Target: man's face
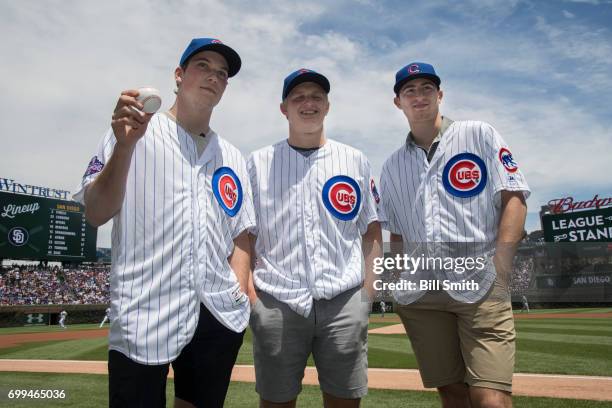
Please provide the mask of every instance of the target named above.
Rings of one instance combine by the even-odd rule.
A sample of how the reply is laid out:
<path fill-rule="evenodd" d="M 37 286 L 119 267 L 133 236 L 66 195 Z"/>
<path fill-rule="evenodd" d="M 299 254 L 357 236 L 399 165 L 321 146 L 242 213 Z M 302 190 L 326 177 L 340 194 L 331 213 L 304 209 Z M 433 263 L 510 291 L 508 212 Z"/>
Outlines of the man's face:
<path fill-rule="evenodd" d="M 295 86 L 280 106 L 281 111 L 287 118 L 291 127 L 298 132 L 309 133 L 313 133 L 320 130 L 323 126 L 324 119 L 329 110 L 329 101 L 326 93 L 320 85 L 312 82 L 306 82 Z"/>
<path fill-rule="evenodd" d="M 185 68 L 178 67 L 175 72 L 175 79 L 177 82 L 178 90 L 177 95 L 181 96 L 189 100 L 195 105 L 213 107 L 218 104 L 224 92 L 228 82 L 228 66 L 224 57 L 219 53 L 212 51 L 202 51 L 195 54 L 189 59 Z"/>
<path fill-rule="evenodd" d="M 443 96 L 443 92 L 437 88 L 436 84 L 427 78 L 417 78 L 406 83 L 399 91 L 399 95 L 394 98 L 394 102 L 397 107 L 403 111 L 405 115 L 411 123 L 434 120 L 437 116 L 439 111 L 439 106 Z"/>

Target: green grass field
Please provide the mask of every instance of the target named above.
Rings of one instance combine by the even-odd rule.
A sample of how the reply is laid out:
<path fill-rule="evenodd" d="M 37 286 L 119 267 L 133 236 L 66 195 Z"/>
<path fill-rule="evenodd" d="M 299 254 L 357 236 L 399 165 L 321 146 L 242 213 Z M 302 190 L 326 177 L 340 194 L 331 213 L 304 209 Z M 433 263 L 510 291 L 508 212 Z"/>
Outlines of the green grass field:
<path fill-rule="evenodd" d="M 0 373 L 0 405 L 7 408 L 38 407 L 69 407 L 90 408 L 108 406 L 107 385 L 106 376 L 98 375 L 67 374 L 55 375 L 36 373 Z M 438 408 L 440 404 L 436 393 L 432 392 L 398 391 L 392 390 L 370 390 L 368 394 L 363 400 L 362 407 Z M 606 402 L 526 397 L 513 397 L 515 407 L 544 408 L 595 408 L 612 407 L 612 403 Z M 252 383 L 234 382 L 230 386 L 225 406 L 229 408 L 248 407 L 257 407 L 257 396 Z M 7 396 L 9 389 L 41 389 L 64 390 L 66 397 L 62 400 L 35 400 L 29 399 L 9 400 Z M 298 400 L 298 407 L 322 407 L 322 402 L 320 392 L 317 386 L 305 386 Z M 169 380 L 166 394 L 168 406 L 172 406 L 171 402 L 173 398 L 173 381 Z"/>
<path fill-rule="evenodd" d="M 516 319 L 517 338 L 516 372 L 612 376 L 612 319 L 587 319 L 563 318 L 559 319 Z M 0 406 L 12 407 L 39 406 L 93 407 L 106 406 L 106 377 L 93 375 L 38 374 L 24 373 L 0 373 Z M 0 359 L 107 360 L 107 338 L 90 339 L 29 343 L 10 348 L 0 349 Z M 369 367 L 394 368 L 417 368 L 414 354 L 405 335 L 369 334 Z M 404 391 L 371 390 L 362 406 L 393 407 L 438 407 L 439 403 L 436 393 Z M 9 389 L 66 389 L 68 396 L 64 401 L 13 401 L 5 399 Z M 514 397 L 516 407 L 612 407 L 612 403 L 588 401 Z M 226 407 L 256 406 L 257 395 L 251 383 L 233 383 L 230 389 Z M 302 407 L 321 406 L 320 395 L 317 387 L 304 387 L 298 406 Z M 248 330 L 237 360 L 237 364 L 253 364 L 251 334 Z M 61 331 L 56 327 L 0 328 L 0 334 L 55 331 Z M 398 323 L 394 314 L 387 314 L 383 322 L 374 314 L 374 322 L 370 324 L 370 329 Z M 86 330 L 97 328 L 97 325 L 70 326 L 68 330 Z M 607 311 L 612 309 L 588 309 L 589 313 Z M 172 381 L 168 387 L 168 394 L 172 395 Z M 556 311 L 548 310 L 548 313 L 570 311 L 560 310 Z"/>

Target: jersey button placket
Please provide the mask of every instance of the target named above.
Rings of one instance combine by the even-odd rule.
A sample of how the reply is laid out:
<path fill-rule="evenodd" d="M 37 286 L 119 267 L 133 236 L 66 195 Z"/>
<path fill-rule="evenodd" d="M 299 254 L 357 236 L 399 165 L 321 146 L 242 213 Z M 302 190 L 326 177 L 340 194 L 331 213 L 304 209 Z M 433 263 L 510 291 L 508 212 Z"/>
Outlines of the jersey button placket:
<path fill-rule="evenodd" d="M 440 198 L 438 190 L 438 176 L 435 172 L 431 172 L 430 178 L 430 182 L 431 200 L 429 207 L 431 208 L 432 214 L 431 222 L 432 226 L 431 226 L 433 233 L 433 240 L 436 242 L 440 242 L 442 238 L 441 236 L 440 219 L 440 215 L 439 211 L 440 207 Z"/>
<path fill-rule="evenodd" d="M 301 162 L 302 166 L 302 202 L 305 204 L 302 206 L 303 216 L 303 235 L 306 251 L 305 268 L 307 272 L 308 283 L 312 294 L 315 296 L 317 295 L 316 284 L 316 264 L 315 266 L 316 249 L 314 245 L 313 232 L 315 228 L 314 221 L 314 215 L 311 209 L 316 208 L 317 202 L 317 196 L 316 192 L 317 188 L 317 182 L 311 178 L 313 174 L 311 156 Z"/>
<path fill-rule="evenodd" d="M 430 184 L 431 178 L 430 174 L 430 169 L 427 164 L 425 168 L 425 173 L 423 182 L 424 200 L 425 227 L 426 229 L 426 242 L 434 241 L 434 232 L 433 225 L 434 221 L 433 206 L 433 202 L 434 198 L 432 192 L 436 189 L 432 189 Z"/>
<path fill-rule="evenodd" d="M 205 281 L 204 272 L 206 269 L 204 264 L 209 255 L 206 252 L 207 248 L 205 244 L 205 236 L 206 230 L 207 214 L 203 213 L 203 209 L 200 204 L 206 199 L 206 192 L 210 190 L 207 187 L 207 175 L 202 171 L 203 167 L 200 167 L 198 172 L 197 199 L 197 209 L 198 241 L 196 246 L 197 252 L 197 259 L 198 261 L 195 275 L 196 289 L 200 287 Z"/>
<path fill-rule="evenodd" d="M 192 219 L 190 225 L 192 225 L 192 240 L 190 248 L 191 250 L 191 262 L 192 264 L 188 275 L 191 290 L 196 291 L 195 286 L 197 270 L 199 269 L 199 258 L 200 230 L 200 226 L 199 207 L 198 203 L 199 197 L 199 173 L 200 167 L 196 165 L 193 165 L 192 180 L 192 186 L 190 194 L 192 211 Z"/>

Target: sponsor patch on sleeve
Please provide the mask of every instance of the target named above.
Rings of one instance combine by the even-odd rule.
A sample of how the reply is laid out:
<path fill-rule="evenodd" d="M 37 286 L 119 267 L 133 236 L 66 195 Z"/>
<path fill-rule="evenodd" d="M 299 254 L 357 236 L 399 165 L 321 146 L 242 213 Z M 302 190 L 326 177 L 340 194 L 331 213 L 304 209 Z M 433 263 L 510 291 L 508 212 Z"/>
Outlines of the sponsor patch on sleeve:
<path fill-rule="evenodd" d="M 97 173 L 101 172 L 104 166 L 104 163 L 103 163 L 99 160 L 97 156 L 94 156 L 89 163 L 85 173 L 83 177 L 87 177 Z"/>
<path fill-rule="evenodd" d="M 511 152 L 506 148 L 501 148 L 498 154 L 498 157 L 500 161 L 504 167 L 509 173 L 513 173 L 517 171 L 518 169 L 518 165 L 514 160 Z"/>
<path fill-rule="evenodd" d="M 377 190 L 374 179 L 372 177 L 370 181 L 370 185 L 372 196 L 373 196 L 376 203 L 377 205 L 380 201 L 380 196 Z"/>

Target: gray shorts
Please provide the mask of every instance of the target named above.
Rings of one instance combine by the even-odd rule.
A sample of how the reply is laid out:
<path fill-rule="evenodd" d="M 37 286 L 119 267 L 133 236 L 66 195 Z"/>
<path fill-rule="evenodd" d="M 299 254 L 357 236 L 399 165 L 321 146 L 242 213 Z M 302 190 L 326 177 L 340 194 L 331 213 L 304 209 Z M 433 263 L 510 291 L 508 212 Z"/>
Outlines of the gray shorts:
<path fill-rule="evenodd" d="M 317 371 L 321 390 L 336 397 L 351 399 L 360 398 L 367 394 L 367 336 L 369 304 L 362 295 L 361 288 L 357 287 L 341 294 L 330 300 L 315 300 L 309 317 L 305 318 L 291 310 L 286 304 L 263 292 L 258 291 L 259 299 L 252 308 L 250 323 L 253 334 L 253 349 L 256 378 L 256 390 L 262 399 L 279 403 L 294 400 L 301 391 L 304 372 L 309 356 L 312 352 Z"/>

